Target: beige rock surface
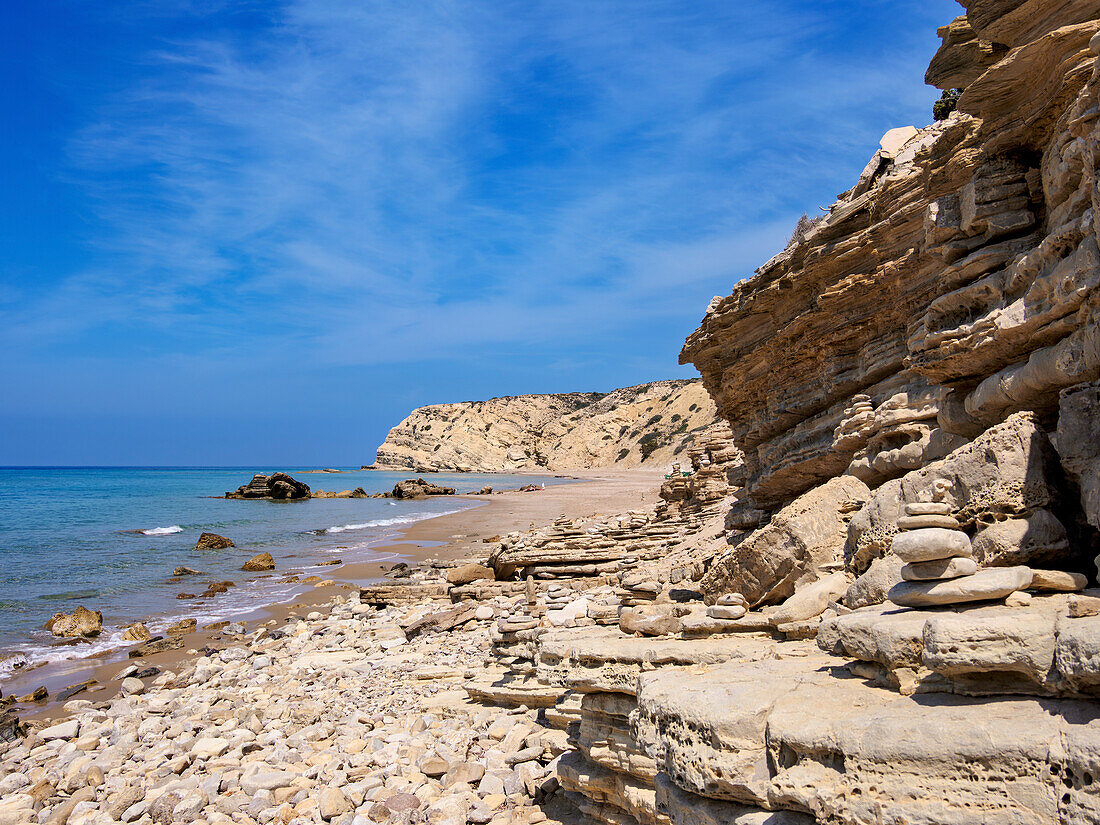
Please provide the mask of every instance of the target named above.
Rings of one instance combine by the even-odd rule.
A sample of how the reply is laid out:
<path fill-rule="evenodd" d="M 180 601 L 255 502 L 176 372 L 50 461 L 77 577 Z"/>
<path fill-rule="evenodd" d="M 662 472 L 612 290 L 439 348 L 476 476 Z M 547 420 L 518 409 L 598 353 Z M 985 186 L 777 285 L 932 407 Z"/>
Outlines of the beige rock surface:
<path fill-rule="evenodd" d="M 596 467 L 630 468 L 644 466 L 667 467 L 678 447 L 682 452 L 694 432 L 714 424 L 716 416 L 713 403 L 699 381 L 660 381 L 605 393 L 514 396 L 483 401 L 433 405 L 415 410 L 391 431 L 378 450 L 374 468 L 419 471 L 441 470 L 496 472 L 575 470 Z"/>
<path fill-rule="evenodd" d="M 858 478 L 843 476 L 832 480 L 804 495 L 777 513 L 767 525 L 750 534 L 735 547 L 715 560 L 700 583 L 704 593 L 712 597 L 731 592 L 741 593 L 751 605 L 776 603 L 790 596 L 800 584 L 807 584 L 825 575 L 826 567 L 842 563 L 849 520 L 870 497 L 870 490 Z"/>
<path fill-rule="evenodd" d="M 101 611 L 94 611 L 79 605 L 71 614 L 57 613 L 47 621 L 45 628 L 55 636 L 73 638 L 97 636 L 101 632 L 103 624 Z"/>
<path fill-rule="evenodd" d="M 994 523 L 1007 517 L 1025 518 L 1037 511 L 1048 508 L 1061 495 L 1052 478 L 1057 471 L 1052 463 L 1053 451 L 1034 414 L 1019 412 L 946 457 L 884 484 L 874 491 L 867 505 L 851 518 L 845 551 L 849 568 L 859 574 L 877 557 L 888 553 L 906 504 L 916 502 L 929 494 L 934 482 L 941 480 L 951 483 L 945 497 L 963 526 Z"/>

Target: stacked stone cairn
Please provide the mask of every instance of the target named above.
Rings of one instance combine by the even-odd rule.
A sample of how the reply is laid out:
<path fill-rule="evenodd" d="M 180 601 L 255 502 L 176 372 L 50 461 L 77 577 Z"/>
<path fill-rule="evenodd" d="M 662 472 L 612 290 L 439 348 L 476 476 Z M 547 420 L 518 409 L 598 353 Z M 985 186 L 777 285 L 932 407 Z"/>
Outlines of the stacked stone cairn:
<path fill-rule="evenodd" d="M 950 503 L 944 500 L 951 485 L 941 479 L 933 484 L 933 500 L 908 504 L 905 509 L 906 515 L 897 521 L 900 532 L 892 540 L 891 550 L 906 563 L 900 571 L 904 580 L 890 589 L 888 596 L 890 601 L 902 607 L 929 607 L 1001 599 L 1030 587 L 1034 573 L 1026 566 L 990 568 L 979 571 L 970 539 L 953 515 Z"/>

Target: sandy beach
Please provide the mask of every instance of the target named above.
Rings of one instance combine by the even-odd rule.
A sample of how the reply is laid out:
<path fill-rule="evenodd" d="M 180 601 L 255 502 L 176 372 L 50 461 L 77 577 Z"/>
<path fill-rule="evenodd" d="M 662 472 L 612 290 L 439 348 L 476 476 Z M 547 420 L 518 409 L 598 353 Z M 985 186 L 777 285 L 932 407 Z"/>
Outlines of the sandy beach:
<path fill-rule="evenodd" d="M 488 495 L 463 495 L 460 499 L 480 503 L 463 511 L 417 522 L 401 529 L 396 540 L 374 548 L 386 561 L 379 563 L 348 563 L 320 569 L 323 579 L 303 583 L 301 591 L 285 603 L 267 605 L 237 620 L 248 631 L 264 622 L 283 623 L 360 586 L 380 579 L 398 561 L 414 566 L 426 560 L 482 559 L 489 554 L 485 539 L 546 524 L 562 516 L 574 518 L 652 508 L 664 473 L 651 470 L 597 470 L 580 473 L 576 481 L 551 485 L 533 492 L 503 491 Z M 101 701 L 114 696 L 120 687 L 116 675 L 130 663 L 166 671 L 174 670 L 205 648 L 221 647 L 241 634 L 227 634 L 224 628 L 206 631 L 200 626 L 196 631 L 182 635 L 183 647 L 128 660 L 125 649 L 15 672 L 3 686 L 3 696 L 24 696 L 44 686 L 50 695 L 45 700 L 12 706 L 23 719 L 48 720 L 63 712 L 57 696 L 77 684 L 92 682 L 76 696 Z M 307 573 L 290 567 L 278 571 L 279 577 Z M 316 576 L 319 572 L 312 568 L 307 572 Z"/>

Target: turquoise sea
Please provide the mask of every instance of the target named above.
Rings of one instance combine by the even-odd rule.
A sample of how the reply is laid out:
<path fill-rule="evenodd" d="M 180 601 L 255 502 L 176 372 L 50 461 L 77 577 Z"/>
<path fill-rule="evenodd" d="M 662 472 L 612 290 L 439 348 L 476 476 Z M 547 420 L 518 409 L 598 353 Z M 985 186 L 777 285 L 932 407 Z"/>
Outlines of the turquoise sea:
<path fill-rule="evenodd" d="M 197 617 L 199 624 L 229 618 L 293 597 L 302 588 L 274 577 L 254 579 L 239 570 L 244 561 L 259 552 L 271 552 L 281 570 L 305 568 L 305 572 L 335 575 L 334 567 L 309 568 L 318 562 L 338 556 L 346 562 L 384 560 L 376 548 L 392 540 L 403 525 L 480 504 L 457 496 L 414 501 L 382 499 L 319 499 L 291 502 L 225 500 L 217 497 L 247 482 L 255 473 L 287 468 L 0 468 L 0 682 L 15 668 L 85 656 L 120 646 L 121 627 L 142 619 L 155 632 L 180 617 Z M 41 625 L 57 611 L 70 611 L 80 604 L 103 612 L 104 632 L 90 643 L 60 644 Z M 411 477 L 408 472 L 352 471 L 337 474 L 303 473 L 301 467 L 289 471 L 314 489 L 343 490 L 361 486 L 369 493 L 387 491 L 399 480 Z M 431 474 L 430 481 L 465 492 L 475 492 L 485 485 L 505 490 L 529 483 L 554 483 L 561 479 L 513 475 Z M 239 586 L 208 600 L 177 600 L 180 591 L 202 592 L 206 581 L 236 580 Z M 193 548 L 203 530 L 226 535 L 238 546 L 225 550 L 198 552 Z M 189 566 L 206 574 L 175 584 L 167 582 L 176 566 Z"/>

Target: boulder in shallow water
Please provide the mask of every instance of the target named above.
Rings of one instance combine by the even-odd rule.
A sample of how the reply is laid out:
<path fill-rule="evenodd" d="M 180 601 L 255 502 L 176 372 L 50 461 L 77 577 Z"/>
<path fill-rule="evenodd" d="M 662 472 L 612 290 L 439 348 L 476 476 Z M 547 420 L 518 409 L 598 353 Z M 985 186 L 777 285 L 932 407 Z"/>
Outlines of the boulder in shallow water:
<path fill-rule="evenodd" d="M 45 628 L 55 636 L 69 638 L 90 637 L 98 635 L 102 629 L 102 613 L 98 611 L 93 611 L 79 605 L 71 614 L 57 613 L 47 621 Z"/>
<path fill-rule="evenodd" d="M 311 494 L 309 486 L 294 479 L 286 473 L 276 472 L 269 476 L 257 473 L 248 484 L 242 486 L 235 491 L 226 493 L 225 498 L 242 499 L 293 500 L 302 500 L 310 498 Z"/>
<path fill-rule="evenodd" d="M 248 560 L 243 566 L 242 570 L 248 572 L 255 572 L 275 570 L 275 563 L 271 554 L 266 552 L 257 555 Z"/>
<path fill-rule="evenodd" d="M 178 636 L 195 631 L 197 626 L 197 620 L 193 618 L 185 618 L 169 626 L 165 631 L 171 636 Z"/>
<path fill-rule="evenodd" d="M 145 642 L 151 639 L 151 633 L 143 623 L 137 622 L 127 627 L 121 637 L 123 641 Z"/>
<path fill-rule="evenodd" d="M 392 492 L 392 497 L 398 499 L 414 499 L 428 496 L 445 495 L 454 495 L 456 491 L 451 487 L 444 487 L 427 482 L 421 478 L 409 479 L 397 483 Z"/>
<path fill-rule="evenodd" d="M 202 571 L 197 570 L 184 566 L 179 566 L 174 569 L 173 573 L 173 577 L 179 577 L 191 575 L 202 575 Z"/>
<path fill-rule="evenodd" d="M 213 550 L 230 548 L 235 546 L 234 542 L 229 538 L 216 534 L 208 532 L 203 532 L 200 536 L 196 544 L 195 550 Z"/>

